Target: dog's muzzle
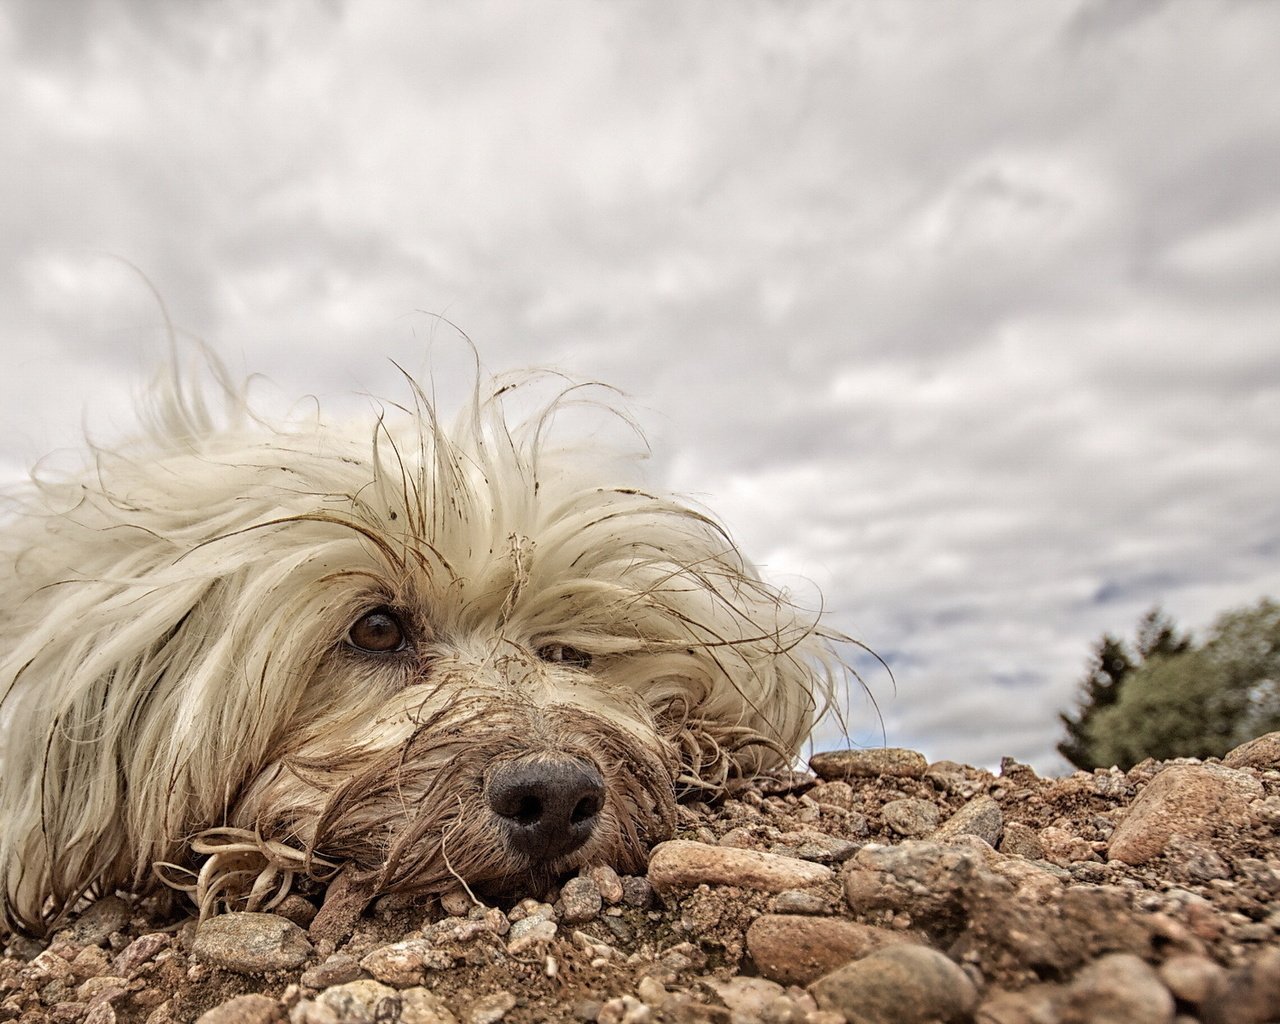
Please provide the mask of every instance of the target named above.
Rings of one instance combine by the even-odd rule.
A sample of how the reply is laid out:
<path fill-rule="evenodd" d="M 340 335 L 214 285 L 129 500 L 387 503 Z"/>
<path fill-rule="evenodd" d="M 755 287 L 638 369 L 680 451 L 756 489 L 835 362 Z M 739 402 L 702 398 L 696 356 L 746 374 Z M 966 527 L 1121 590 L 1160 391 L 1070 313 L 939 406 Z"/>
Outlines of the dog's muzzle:
<path fill-rule="evenodd" d="M 592 836 L 605 800 L 605 781 L 597 766 L 581 758 L 564 755 L 543 756 L 536 759 L 523 759 L 499 764 L 487 776 L 484 793 L 487 804 L 499 820 L 506 843 L 514 851 L 528 858 L 531 865 L 545 864 L 567 855 L 581 847 Z"/>

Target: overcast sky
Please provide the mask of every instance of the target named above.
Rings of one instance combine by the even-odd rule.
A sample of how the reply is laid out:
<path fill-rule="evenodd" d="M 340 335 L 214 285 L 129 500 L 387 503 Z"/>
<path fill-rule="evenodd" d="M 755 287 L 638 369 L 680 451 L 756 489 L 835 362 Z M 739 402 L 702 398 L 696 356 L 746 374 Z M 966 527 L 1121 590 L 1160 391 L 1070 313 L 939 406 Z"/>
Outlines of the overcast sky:
<path fill-rule="evenodd" d="M 571 3 L 9 1 L 0 6 L 0 322 L 0 473 L 6 481 L 89 424 L 99 435 L 125 429 L 130 399 L 164 356 L 157 304 L 126 260 L 143 270 L 180 326 L 212 344 L 238 374 L 263 371 L 282 395 L 404 394 L 390 359 L 422 371 L 432 346 L 444 381 L 464 360 L 433 313 L 465 330 L 491 371 L 544 363 L 622 387 L 651 440 L 655 481 L 707 503 L 773 579 L 816 583 L 834 626 L 859 637 L 892 663 L 898 686 L 871 672 L 889 743 L 980 765 L 1010 754 L 1049 772 L 1065 768 L 1053 749 L 1091 644 L 1104 630 L 1127 631 L 1157 601 L 1180 622 L 1202 630 L 1219 611 L 1280 590 L 1280 3 L 1125 0 L 981 4 L 644 0 Z M 853 699 L 853 739 L 880 742 L 872 710 Z"/>

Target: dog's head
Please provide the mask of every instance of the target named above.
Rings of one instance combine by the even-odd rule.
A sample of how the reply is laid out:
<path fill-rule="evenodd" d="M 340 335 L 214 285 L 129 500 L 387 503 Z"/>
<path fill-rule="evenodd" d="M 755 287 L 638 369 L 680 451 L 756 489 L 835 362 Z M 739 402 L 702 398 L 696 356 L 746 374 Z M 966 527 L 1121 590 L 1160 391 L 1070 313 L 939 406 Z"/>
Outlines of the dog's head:
<path fill-rule="evenodd" d="M 322 873 L 345 862 L 380 890 L 518 889 L 592 862 L 638 870 L 650 845 L 671 833 L 678 794 L 787 762 L 829 699 L 839 667 L 828 632 L 757 575 L 714 519 L 678 500 L 635 487 L 610 451 L 556 447 L 553 420 L 580 396 L 569 385 L 530 418 L 509 422 L 510 382 L 471 402 L 450 431 L 441 427 L 425 397 L 355 433 L 319 423 L 267 426 L 232 392 L 237 424 L 215 428 L 199 403 L 172 396 L 145 442 L 98 453 L 93 473 L 37 483 L 6 522 L 0 542 L 9 577 L 0 600 L 0 851 L 8 922 L 40 929 L 83 894 L 150 885 L 156 863 L 189 868 L 208 853 L 201 898 L 258 899 L 270 871 Z"/>

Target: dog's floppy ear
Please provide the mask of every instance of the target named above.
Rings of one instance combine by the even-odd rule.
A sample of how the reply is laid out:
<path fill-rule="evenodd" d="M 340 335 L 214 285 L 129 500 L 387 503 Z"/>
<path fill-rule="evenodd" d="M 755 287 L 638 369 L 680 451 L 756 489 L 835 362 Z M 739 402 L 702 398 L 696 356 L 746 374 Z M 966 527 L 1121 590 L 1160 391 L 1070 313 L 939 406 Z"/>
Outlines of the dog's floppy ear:
<path fill-rule="evenodd" d="M 161 543 L 134 528 L 127 558 L 118 539 L 96 529 L 77 528 L 74 513 L 41 521 L 44 545 L 37 538 L 17 561 L 0 602 L 4 655 L 0 668 L 4 738 L 0 804 L 4 814 L 0 846 L 7 918 L 30 930 L 37 930 L 85 891 L 129 882 L 138 844 L 155 839 L 137 834 L 140 823 L 126 809 L 126 789 L 146 779 L 145 786 L 164 787 L 172 770 L 172 750 L 159 749 L 151 719 L 158 713 L 171 717 L 180 696 L 165 679 L 172 666 L 171 646 L 208 587 L 204 580 L 149 588 L 135 579 L 139 563 L 156 559 Z M 103 552 L 116 549 L 113 570 L 103 565 Z"/>

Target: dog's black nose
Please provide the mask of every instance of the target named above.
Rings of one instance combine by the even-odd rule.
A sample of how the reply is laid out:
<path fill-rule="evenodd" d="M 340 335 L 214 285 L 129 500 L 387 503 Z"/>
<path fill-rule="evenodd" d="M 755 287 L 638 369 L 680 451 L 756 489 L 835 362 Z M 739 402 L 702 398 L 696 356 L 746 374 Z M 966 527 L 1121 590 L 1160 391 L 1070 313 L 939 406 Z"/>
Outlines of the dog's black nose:
<path fill-rule="evenodd" d="M 578 758 L 565 757 L 551 760 L 544 759 L 514 762 L 498 766 L 490 774 L 486 787 L 486 797 L 490 807 L 503 821 L 510 846 L 539 864 L 567 855 L 579 847 L 590 837 L 604 803 L 605 793 L 604 781 L 597 767 Z"/>

